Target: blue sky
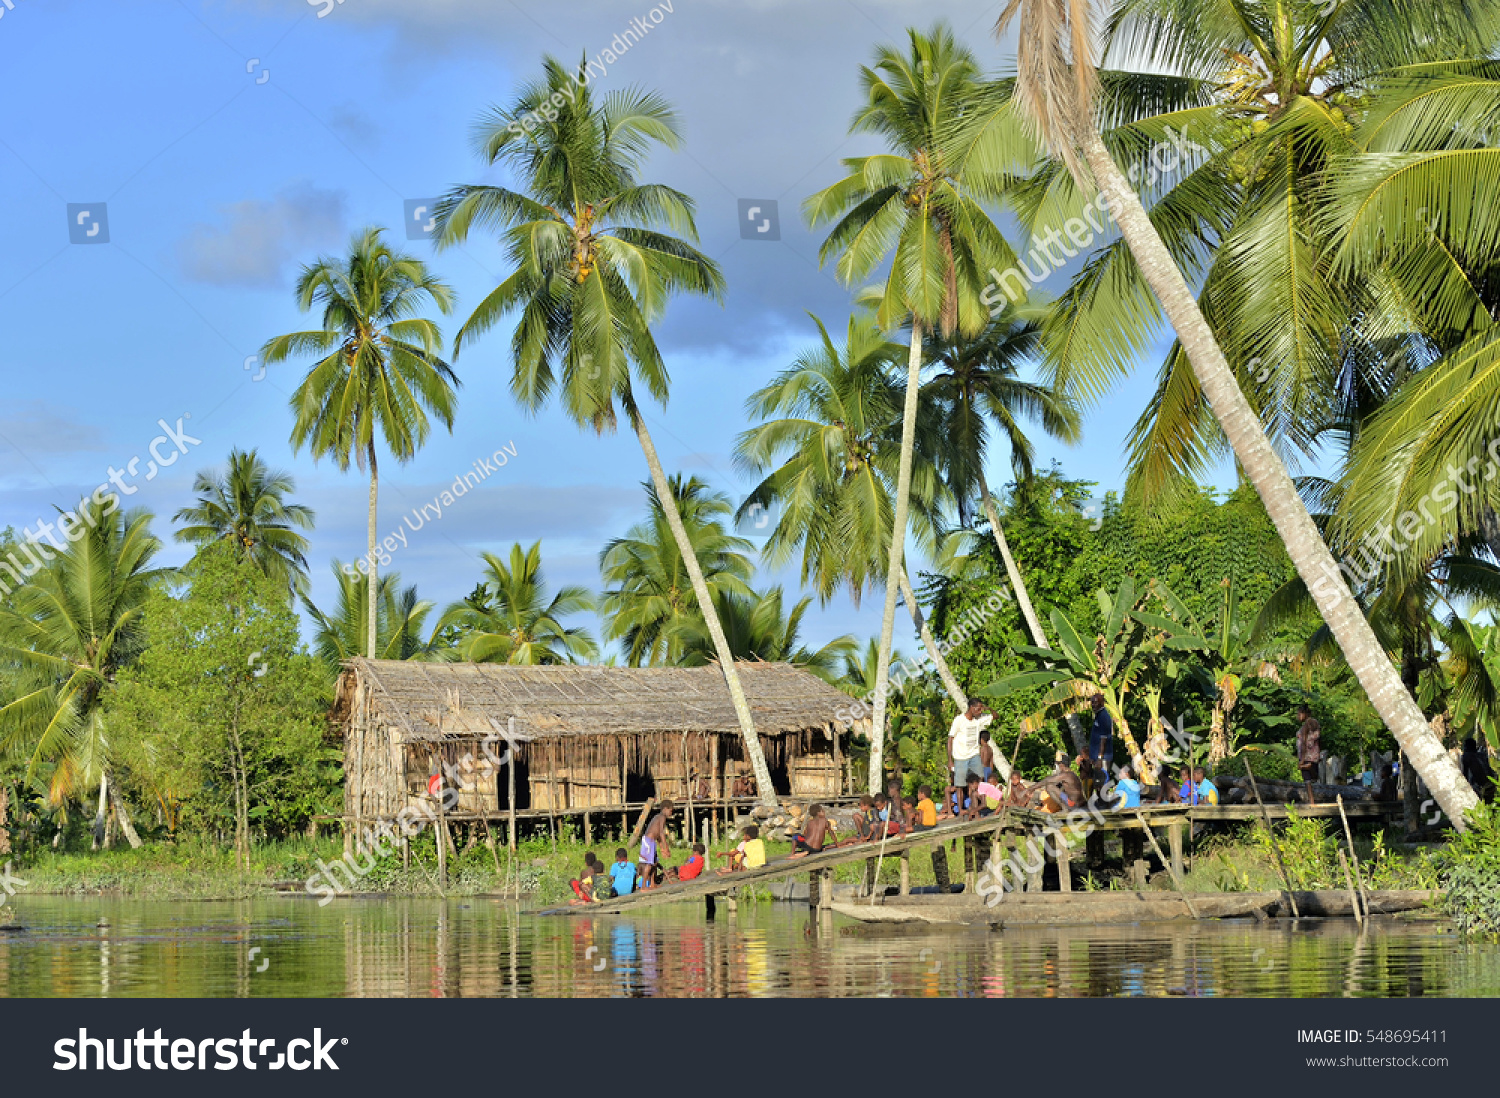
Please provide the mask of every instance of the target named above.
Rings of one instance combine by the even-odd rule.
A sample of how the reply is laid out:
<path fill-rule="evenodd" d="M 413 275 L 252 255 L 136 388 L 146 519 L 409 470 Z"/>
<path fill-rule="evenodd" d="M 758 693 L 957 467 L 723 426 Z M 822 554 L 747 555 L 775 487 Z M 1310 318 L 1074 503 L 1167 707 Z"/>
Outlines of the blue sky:
<path fill-rule="evenodd" d="M 26 527 L 90 492 L 115 469 L 136 490 L 127 503 L 153 509 L 170 564 L 188 555 L 170 539 L 172 513 L 191 502 L 192 475 L 243 446 L 297 477 L 297 498 L 318 511 L 312 554 L 314 602 L 330 599 L 330 563 L 363 553 L 366 488 L 358 474 L 290 453 L 287 397 L 300 379 L 296 365 L 261 370 L 251 356 L 268 337 L 308 325 L 290 294 L 299 264 L 339 250 L 358 227 L 385 224 L 396 242 L 432 262 L 460 297 L 449 333 L 504 273 L 500 249 L 485 239 L 435 256 L 426 240 L 405 240 L 403 203 L 433 197 L 461 182 L 504 181 L 474 155 L 469 133 L 479 112 L 537 74 L 541 55 L 594 56 L 637 19 L 660 18 L 598 81 L 601 91 L 637 83 L 659 88 L 677 107 L 687 143 L 681 152 L 656 154 L 647 173 L 696 197 L 703 249 L 722 264 L 730 287 L 726 306 L 682 300 L 671 307 L 659 333 L 674 380 L 670 406 L 652 410 L 650 423 L 667 468 L 694 473 L 737 498 L 750 486 L 729 463 L 734 436 L 745 427 L 743 400 L 815 337 L 808 311 L 842 327 L 850 296 L 816 260 L 817 242 L 796 213 L 804 197 L 839 177 L 839 157 L 873 149 L 846 132 L 858 100 L 857 71 L 879 44 L 900 42 L 904 27 L 946 18 L 988 67 L 1003 63 L 990 31 L 1001 5 L 962 0 L 657 0 L 423 0 L 143 0 L 18 0 L 0 16 L 0 60 L 17 94 L 0 120 L 0 181 L 10 215 L 0 221 L 0 321 L 6 332 L 6 400 L 0 408 L 0 526 Z M 496 330 L 460 356 L 461 404 L 453 435 L 439 434 L 408 466 L 382 465 L 382 534 L 485 456 L 511 443 L 517 455 L 397 553 L 392 567 L 439 606 L 468 592 L 479 574 L 478 554 L 541 539 L 551 581 L 598 586 L 597 552 L 642 514 L 645 466 L 633 437 L 583 435 L 555 410 L 528 418 L 508 398 L 508 332 Z M 1154 358 L 1087 414 L 1084 443 L 1070 449 L 1037 437 L 1040 457 L 1111 490 L 1122 485 L 1122 439 L 1153 391 Z M 857 609 L 842 597 L 808 616 L 807 640 L 878 631 L 879 599 Z M 777 201 L 781 240 L 741 240 L 739 199 Z M 197 442 L 148 479 L 151 442 L 179 420 Z M 73 232 L 101 231 L 70 244 L 69 203 L 90 211 Z M 993 483 L 1008 479 L 1004 454 L 996 454 Z"/>

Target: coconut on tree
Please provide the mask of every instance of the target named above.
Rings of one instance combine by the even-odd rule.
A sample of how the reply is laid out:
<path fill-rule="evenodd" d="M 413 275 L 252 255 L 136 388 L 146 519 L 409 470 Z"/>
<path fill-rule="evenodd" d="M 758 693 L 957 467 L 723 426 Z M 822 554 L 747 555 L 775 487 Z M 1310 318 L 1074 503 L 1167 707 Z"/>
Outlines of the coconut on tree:
<path fill-rule="evenodd" d="M 575 423 L 601 433 L 613 430 L 622 411 L 641 447 L 659 500 L 674 497 L 645 418 L 640 392 L 664 405 L 670 393 L 670 376 L 653 331 L 673 295 L 686 293 L 722 301 L 725 283 L 718 265 L 697 250 L 693 199 L 671 187 L 639 180 L 641 164 L 652 147 L 679 148 L 680 136 L 675 113 L 660 95 L 629 87 L 600 97 L 572 70 L 549 56 L 542 76 L 507 105 L 494 107 L 480 122 L 482 153 L 487 164 L 505 166 L 521 181 L 518 190 L 494 185 L 462 185 L 438 204 L 438 247 L 462 243 L 476 227 L 500 232 L 513 270 L 481 303 L 457 333 L 455 353 L 514 311 L 512 392 L 525 410 L 535 413 L 555 394 Z M 676 508 L 663 511 L 681 554 L 698 608 L 711 635 L 762 803 L 775 804 L 775 794 L 751 713 L 707 584 Z"/>

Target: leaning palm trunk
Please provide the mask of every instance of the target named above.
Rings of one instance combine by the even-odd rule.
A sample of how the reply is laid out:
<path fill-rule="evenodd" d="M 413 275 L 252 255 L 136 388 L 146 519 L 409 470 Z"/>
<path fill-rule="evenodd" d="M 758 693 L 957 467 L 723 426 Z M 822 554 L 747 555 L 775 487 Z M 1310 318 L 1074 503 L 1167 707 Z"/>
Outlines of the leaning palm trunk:
<path fill-rule="evenodd" d="M 979 488 L 983 507 L 1023 618 L 1037 647 L 1051 649 L 1050 644 L 1032 604 L 1024 580 L 1012 555 L 984 476 L 981 471 L 979 478 Z M 1086 734 L 1076 714 L 1069 711 L 1066 717 L 1076 752 L 1081 755 L 1087 753 L 1088 745 Z"/>
<path fill-rule="evenodd" d="M 946 690 L 960 713 L 967 709 L 967 697 L 945 660 L 918 604 L 905 568 L 901 573 L 901 594 L 909 608 L 914 624 Z M 1011 765 L 992 741 L 992 749 L 996 768 L 1004 783 L 1010 780 Z"/>
<path fill-rule="evenodd" d="M 646 459 L 654 486 L 670 529 L 689 574 L 695 597 L 711 637 L 740 725 L 746 756 L 752 767 L 761 804 L 771 806 L 776 805 L 776 795 L 754 723 L 735 665 L 734 659 L 696 555 L 689 539 L 669 483 L 643 418 L 633 408 L 628 413 Z"/>
<path fill-rule="evenodd" d="M 97 851 L 105 842 L 108 805 L 108 777 L 107 771 L 101 773 L 98 803 L 93 828 L 91 849 Z"/>
<path fill-rule="evenodd" d="M 903 571 L 904 542 L 907 523 L 920 378 L 923 324 L 914 315 L 913 319 L 903 417 L 901 447 L 893 512 L 892 534 L 873 703 L 870 765 L 867 789 L 872 795 L 880 790 L 882 783 L 886 709 L 897 595 Z"/>
<path fill-rule="evenodd" d="M 109 799 L 122 832 L 133 850 L 141 848 L 142 843 L 129 817 L 117 783 L 109 782 L 108 787 Z"/>
<path fill-rule="evenodd" d="M 367 539 L 368 543 L 368 582 L 366 615 L 367 621 L 366 656 L 370 659 L 376 658 L 377 634 L 377 596 L 376 559 L 378 488 L 378 478 L 375 449 L 372 442 L 368 455 L 370 478 Z"/>
<path fill-rule="evenodd" d="M 1177 335 L 1201 389 L 1282 538 L 1289 555 L 1370 701 L 1455 827 L 1464 828 L 1464 814 L 1478 802 L 1476 796 L 1425 721 L 1341 577 L 1338 566 L 1308 514 L 1278 455 L 1270 444 L 1255 413 L 1244 396 L 1191 291 L 1143 207 L 1091 124 L 1085 127 L 1081 149 L 1124 238 Z"/>

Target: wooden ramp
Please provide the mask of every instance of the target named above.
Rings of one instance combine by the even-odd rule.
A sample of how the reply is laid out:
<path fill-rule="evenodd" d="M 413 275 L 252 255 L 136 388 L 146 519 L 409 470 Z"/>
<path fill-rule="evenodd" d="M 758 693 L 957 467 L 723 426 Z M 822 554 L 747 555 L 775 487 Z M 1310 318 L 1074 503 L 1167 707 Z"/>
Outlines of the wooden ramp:
<path fill-rule="evenodd" d="M 708 869 L 704 876 L 689 882 L 671 883 L 598 903 L 547 909 L 537 914 L 588 914 L 615 913 L 663 904 L 729 894 L 744 885 L 770 881 L 796 874 L 813 874 L 845 864 L 860 863 L 882 856 L 897 856 L 912 849 L 975 836 L 991 836 L 998 841 L 1005 835 L 1030 834 L 1035 827 L 1047 831 L 1065 829 L 1068 817 L 1014 808 L 975 820 L 943 822 L 933 829 L 875 843 L 860 843 L 797 858 L 781 857 L 757 868 L 721 876 Z M 1188 820 L 1189 809 L 1182 806 L 1159 806 L 1139 810 L 1149 824 L 1180 824 Z M 1129 815 L 1105 813 L 1103 826 L 1089 816 L 1096 831 L 1137 831 L 1141 828 L 1132 810 Z"/>

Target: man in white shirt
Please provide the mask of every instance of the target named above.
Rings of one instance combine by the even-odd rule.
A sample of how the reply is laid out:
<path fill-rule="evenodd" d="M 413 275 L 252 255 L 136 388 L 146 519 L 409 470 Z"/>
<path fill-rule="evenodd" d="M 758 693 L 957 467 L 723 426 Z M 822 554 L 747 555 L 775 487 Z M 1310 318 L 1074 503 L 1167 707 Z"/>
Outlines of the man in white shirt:
<path fill-rule="evenodd" d="M 953 786 L 965 787 L 969 772 L 984 780 L 982 769 L 979 733 L 990 725 L 994 716 L 979 700 L 968 698 L 966 712 L 956 716 L 951 725 L 948 740 L 948 761 L 953 773 Z"/>

